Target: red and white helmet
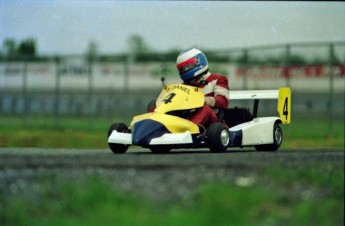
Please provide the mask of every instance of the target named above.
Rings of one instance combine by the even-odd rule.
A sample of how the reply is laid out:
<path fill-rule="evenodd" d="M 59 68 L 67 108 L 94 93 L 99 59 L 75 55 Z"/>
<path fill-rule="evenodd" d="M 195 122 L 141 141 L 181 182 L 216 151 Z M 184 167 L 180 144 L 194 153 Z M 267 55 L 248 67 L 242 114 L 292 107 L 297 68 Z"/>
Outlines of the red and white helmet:
<path fill-rule="evenodd" d="M 186 83 L 201 75 L 207 71 L 208 69 L 208 62 L 206 57 L 204 53 L 201 51 L 197 49 L 193 48 L 190 48 L 183 51 L 178 55 L 176 63 L 181 79 Z"/>

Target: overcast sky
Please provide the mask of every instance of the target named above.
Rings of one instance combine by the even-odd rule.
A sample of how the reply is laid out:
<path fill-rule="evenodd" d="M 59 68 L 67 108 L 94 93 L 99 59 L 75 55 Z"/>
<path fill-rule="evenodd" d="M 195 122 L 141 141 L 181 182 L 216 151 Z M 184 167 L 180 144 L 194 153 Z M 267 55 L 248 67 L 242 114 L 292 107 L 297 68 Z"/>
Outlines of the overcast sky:
<path fill-rule="evenodd" d="M 12 38 L 19 40 L 34 37 L 37 41 L 39 54 L 59 53 L 57 54 L 84 53 L 90 40 L 96 41 L 100 53 L 118 53 L 127 51 L 128 47 L 127 42 L 128 36 L 135 34 L 141 35 L 152 49 L 158 51 L 165 51 L 175 48 L 182 49 L 192 46 L 210 49 L 216 49 L 302 42 L 327 41 L 345 41 L 345 2 L 259 2 L 225 1 L 213 2 L 207 1 L 86 1 L 20 0 L 0 0 L 0 46 L 5 38 Z"/>

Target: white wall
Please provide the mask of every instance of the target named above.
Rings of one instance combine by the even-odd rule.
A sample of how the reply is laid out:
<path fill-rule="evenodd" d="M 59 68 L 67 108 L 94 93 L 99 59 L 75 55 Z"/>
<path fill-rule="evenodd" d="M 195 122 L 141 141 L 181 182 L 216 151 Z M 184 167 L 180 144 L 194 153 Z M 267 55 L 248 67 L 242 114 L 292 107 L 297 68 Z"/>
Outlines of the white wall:
<path fill-rule="evenodd" d="M 221 73 L 228 76 L 232 90 L 249 89 L 275 89 L 279 87 L 289 85 L 292 89 L 297 91 L 318 92 L 328 92 L 329 88 L 329 75 L 330 69 L 326 66 L 316 66 L 290 67 L 290 81 L 285 80 L 283 67 L 254 67 L 246 69 L 247 79 L 245 80 L 243 74 L 243 69 L 235 65 L 223 64 L 214 64 L 210 63 L 210 71 L 214 73 Z M 163 75 L 162 72 L 163 65 L 160 63 L 145 63 L 132 64 L 129 68 L 128 77 L 125 76 L 125 67 L 123 63 L 97 63 L 93 65 L 92 89 L 122 89 L 127 86 L 131 89 L 153 89 L 161 87 L 160 77 Z M 26 81 L 28 90 L 50 90 L 55 88 L 57 81 L 57 66 L 52 62 L 46 63 L 29 63 L 26 65 L 27 77 Z M 71 89 L 84 90 L 89 88 L 89 68 L 86 64 L 75 62 L 60 65 L 60 89 Z M 25 83 L 23 77 L 25 66 L 21 61 L 17 63 L 0 63 L 0 89 L 22 89 Z M 345 64 L 340 67 L 334 68 L 334 88 L 335 92 L 344 92 L 345 88 L 344 76 L 344 70 Z M 180 83 L 181 81 L 177 73 L 174 63 L 165 64 L 166 69 L 165 71 L 166 83 Z"/>

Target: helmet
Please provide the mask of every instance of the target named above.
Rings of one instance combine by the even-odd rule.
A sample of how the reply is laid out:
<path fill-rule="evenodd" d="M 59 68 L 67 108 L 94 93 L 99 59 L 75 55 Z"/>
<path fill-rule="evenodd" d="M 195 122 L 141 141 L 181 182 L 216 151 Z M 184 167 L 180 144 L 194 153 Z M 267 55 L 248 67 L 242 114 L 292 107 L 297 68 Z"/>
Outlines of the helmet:
<path fill-rule="evenodd" d="M 177 65 L 177 69 L 179 70 L 179 74 L 182 80 L 187 83 L 193 79 L 207 72 L 208 68 L 208 62 L 206 57 L 204 53 L 199 50 L 194 48 L 190 48 L 183 51 L 178 55 L 176 63 Z"/>

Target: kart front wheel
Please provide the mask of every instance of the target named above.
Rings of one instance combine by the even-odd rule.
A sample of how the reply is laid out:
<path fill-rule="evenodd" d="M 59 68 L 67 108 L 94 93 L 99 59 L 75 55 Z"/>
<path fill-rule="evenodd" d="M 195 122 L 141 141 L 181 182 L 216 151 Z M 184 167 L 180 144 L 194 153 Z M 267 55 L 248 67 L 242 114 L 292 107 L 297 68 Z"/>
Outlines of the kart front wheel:
<path fill-rule="evenodd" d="M 279 123 L 275 123 L 273 129 L 273 140 L 274 142 L 272 144 L 256 145 L 255 148 L 257 151 L 277 151 L 282 143 L 283 137 L 283 135 L 281 127 L 280 128 Z"/>
<path fill-rule="evenodd" d="M 128 145 L 112 143 L 108 143 L 109 146 L 113 153 L 117 154 L 124 153 L 126 152 L 129 146 Z M 118 132 L 126 132 L 128 131 L 128 127 L 123 123 L 115 123 L 111 125 L 108 131 L 108 138 L 115 129 Z"/>
<path fill-rule="evenodd" d="M 228 128 L 225 124 L 218 122 L 211 124 L 211 125 L 207 131 L 206 136 L 207 134 L 207 138 L 206 140 L 208 145 L 211 152 L 225 152 L 230 142 L 230 134 Z"/>

